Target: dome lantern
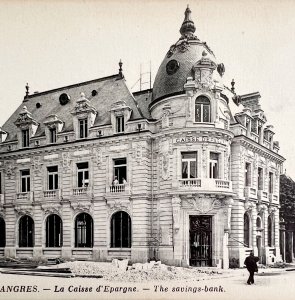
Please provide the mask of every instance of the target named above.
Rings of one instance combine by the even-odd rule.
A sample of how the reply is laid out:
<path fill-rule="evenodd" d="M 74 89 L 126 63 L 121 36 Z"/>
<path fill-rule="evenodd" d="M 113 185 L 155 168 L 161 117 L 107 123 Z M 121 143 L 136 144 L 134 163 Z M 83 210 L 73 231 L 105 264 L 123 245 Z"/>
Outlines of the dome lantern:
<path fill-rule="evenodd" d="M 191 11 L 189 7 L 188 5 L 185 11 L 185 17 L 181 27 L 180 30 L 181 35 L 185 38 L 194 36 L 194 31 L 195 33 L 196 28 L 193 21 L 191 19 Z"/>

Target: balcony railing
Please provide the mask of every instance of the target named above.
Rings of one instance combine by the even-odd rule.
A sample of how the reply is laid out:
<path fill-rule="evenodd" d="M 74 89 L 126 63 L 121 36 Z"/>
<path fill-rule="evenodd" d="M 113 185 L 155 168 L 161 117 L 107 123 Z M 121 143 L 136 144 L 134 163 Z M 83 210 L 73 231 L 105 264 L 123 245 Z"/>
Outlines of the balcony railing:
<path fill-rule="evenodd" d="M 44 198 L 60 198 L 60 190 L 58 189 L 56 190 L 48 190 L 44 191 Z"/>
<path fill-rule="evenodd" d="M 78 196 L 87 194 L 88 188 L 89 187 L 77 187 L 79 188 L 74 188 L 73 190 L 73 194 L 74 196 Z"/>
<path fill-rule="evenodd" d="M 278 203 L 278 199 L 279 199 L 277 195 L 271 193 L 270 195 L 269 193 L 269 201 L 272 203 Z"/>
<path fill-rule="evenodd" d="M 244 196 L 247 198 L 257 198 L 257 189 L 249 186 L 248 186 L 244 188 Z"/>
<path fill-rule="evenodd" d="M 260 200 L 267 201 L 269 200 L 268 195 L 268 193 L 267 192 L 262 190 L 258 190 L 257 195 L 258 195 L 258 199 Z"/>
<path fill-rule="evenodd" d="M 180 182 L 180 186 L 185 187 L 201 187 L 201 179 L 181 179 Z"/>
<path fill-rule="evenodd" d="M 23 202 L 27 203 L 29 202 L 29 203 L 33 202 L 33 192 L 22 192 L 20 193 L 16 193 L 16 202 L 19 203 L 25 203 Z"/>
<path fill-rule="evenodd" d="M 113 185 L 109 186 L 109 193 L 122 193 L 129 192 L 130 190 L 130 186 L 127 184 L 115 184 L 117 185 Z"/>
<path fill-rule="evenodd" d="M 195 178 L 191 179 L 180 179 L 179 182 L 179 188 L 181 189 L 188 190 L 196 190 L 209 191 L 207 192 L 214 191 L 226 191 L 231 192 L 232 188 L 231 181 L 219 179 L 209 178 Z"/>

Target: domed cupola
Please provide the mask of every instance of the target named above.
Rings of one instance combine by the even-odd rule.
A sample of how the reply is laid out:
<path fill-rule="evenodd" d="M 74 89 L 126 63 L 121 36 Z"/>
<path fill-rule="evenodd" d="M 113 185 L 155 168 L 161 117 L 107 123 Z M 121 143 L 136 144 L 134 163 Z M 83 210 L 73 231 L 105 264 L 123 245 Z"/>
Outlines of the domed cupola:
<path fill-rule="evenodd" d="M 212 78 L 212 73 L 216 68 L 219 74 L 220 73 L 216 61 L 215 55 L 205 42 L 200 41 L 195 34 L 196 28 L 194 23 L 191 19 L 191 11 L 188 6 L 185 11 L 185 17 L 180 29 L 181 36 L 177 42 L 171 46 L 163 60 L 156 75 L 153 87 L 153 97 L 151 105 L 161 100 L 172 96 L 184 94 L 185 93 L 184 86 L 186 84 L 188 77 L 197 80 L 199 75 L 198 70 L 203 69 L 201 70 L 207 69 L 207 79 Z"/>

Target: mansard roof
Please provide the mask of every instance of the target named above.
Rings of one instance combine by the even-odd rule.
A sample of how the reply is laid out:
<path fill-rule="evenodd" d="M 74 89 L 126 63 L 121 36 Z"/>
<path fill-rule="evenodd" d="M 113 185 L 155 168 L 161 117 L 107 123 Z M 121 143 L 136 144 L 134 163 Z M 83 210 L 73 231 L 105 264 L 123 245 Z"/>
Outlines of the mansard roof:
<path fill-rule="evenodd" d="M 73 131 L 73 117 L 71 113 L 75 106 L 77 100 L 81 98 L 81 93 L 84 93 L 86 98 L 90 101 L 91 106 L 95 108 L 98 112 L 93 126 L 98 126 L 111 124 L 111 116 L 110 112 L 112 104 L 119 101 L 125 101 L 126 105 L 130 107 L 132 111 L 130 120 L 142 119 L 143 115 L 134 97 L 127 86 L 124 78 L 119 74 L 114 75 L 72 85 L 34 94 L 25 97 L 24 101 L 9 118 L 3 126 L 2 129 L 8 133 L 6 141 L 11 141 L 16 140 L 17 128 L 14 123 L 18 118 L 25 105 L 35 120 L 40 124 L 36 132 L 35 137 L 45 135 L 45 126 L 44 121 L 46 121 L 48 116 L 52 115 L 56 115 L 64 124 L 62 132 L 66 132 Z M 59 98 L 62 94 L 67 94 L 70 99 L 65 105 L 61 105 Z M 149 117 L 146 111 L 148 105 L 144 101 L 140 100 L 140 106 L 145 116 Z"/>

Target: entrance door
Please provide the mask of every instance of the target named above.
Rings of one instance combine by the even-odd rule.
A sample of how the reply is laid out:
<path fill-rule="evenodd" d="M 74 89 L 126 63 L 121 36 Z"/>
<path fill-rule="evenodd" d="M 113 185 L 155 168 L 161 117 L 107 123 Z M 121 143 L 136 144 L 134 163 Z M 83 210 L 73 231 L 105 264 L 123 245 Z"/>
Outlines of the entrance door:
<path fill-rule="evenodd" d="M 190 216 L 190 265 L 195 266 L 212 266 L 212 216 Z"/>

